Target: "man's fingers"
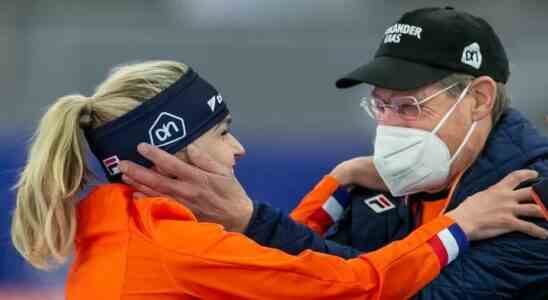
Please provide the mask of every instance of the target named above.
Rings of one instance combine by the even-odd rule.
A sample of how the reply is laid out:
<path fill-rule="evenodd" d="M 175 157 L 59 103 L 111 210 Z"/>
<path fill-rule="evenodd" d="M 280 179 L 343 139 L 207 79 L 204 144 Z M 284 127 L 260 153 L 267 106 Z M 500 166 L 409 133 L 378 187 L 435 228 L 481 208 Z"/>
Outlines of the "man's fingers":
<path fill-rule="evenodd" d="M 197 185 L 192 182 L 189 182 L 177 180 L 164 176 L 152 170 L 145 168 L 130 161 L 121 161 L 120 164 L 123 174 L 122 180 L 135 187 L 137 190 L 153 196 L 168 196 L 176 199 L 179 201 L 185 200 L 192 201 L 196 198 L 200 191 Z"/>
<path fill-rule="evenodd" d="M 138 200 L 146 197 L 148 196 L 140 192 L 136 192 L 134 193 L 133 194 L 133 199 L 136 200 Z"/>
<path fill-rule="evenodd" d="M 515 222 L 515 230 L 540 239 L 547 239 L 548 237 L 548 230 L 545 229 L 535 224 L 525 221 L 517 219 Z"/>
<path fill-rule="evenodd" d="M 166 174 L 179 178 L 194 178 L 199 170 L 184 162 L 172 155 L 157 147 L 144 143 L 140 143 L 138 146 L 138 152 L 153 163 Z M 134 176 L 130 176 L 134 178 Z"/>
<path fill-rule="evenodd" d="M 213 159 L 206 153 L 199 150 L 196 146 L 191 144 L 187 146 L 187 154 L 190 161 L 193 165 L 207 172 L 216 174 L 221 175 L 230 175 L 231 171 L 230 169 L 220 164 Z"/>
<path fill-rule="evenodd" d="M 521 182 L 538 177 L 538 172 L 537 172 L 533 170 L 519 170 L 511 173 L 501 180 L 501 181 L 494 185 L 495 188 L 515 189 Z"/>
<path fill-rule="evenodd" d="M 163 195 L 156 191 L 155 191 L 144 185 L 135 181 L 126 175 L 123 175 L 122 178 L 123 181 L 134 188 L 140 192 L 141 193 L 134 193 L 137 194 L 141 194 L 151 197 L 159 197 Z M 141 195 L 133 195 L 140 198 Z"/>
<path fill-rule="evenodd" d="M 137 164 L 130 161 L 120 161 L 120 167 L 122 171 L 126 178 L 132 181 L 132 183 L 137 184 L 148 187 L 149 189 L 154 191 L 160 194 L 169 194 L 173 192 L 173 188 L 176 183 L 172 183 L 172 179 L 161 175 L 149 169 L 143 167 Z"/>

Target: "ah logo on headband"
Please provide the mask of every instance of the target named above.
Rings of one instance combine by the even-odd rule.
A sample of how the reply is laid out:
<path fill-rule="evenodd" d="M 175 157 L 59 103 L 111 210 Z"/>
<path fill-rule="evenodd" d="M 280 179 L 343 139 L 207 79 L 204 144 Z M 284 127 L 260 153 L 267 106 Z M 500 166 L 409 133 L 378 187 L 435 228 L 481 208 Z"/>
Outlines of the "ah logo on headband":
<path fill-rule="evenodd" d="M 165 146 L 173 143 L 182 139 L 186 137 L 186 129 L 184 119 L 175 115 L 165 112 L 161 112 L 158 116 L 149 130 L 150 144 L 159 147 Z"/>
<path fill-rule="evenodd" d="M 216 111 L 215 110 L 216 103 L 221 104 L 223 100 L 222 96 L 219 94 L 220 95 L 216 95 L 210 98 L 207 102 L 212 112 Z"/>

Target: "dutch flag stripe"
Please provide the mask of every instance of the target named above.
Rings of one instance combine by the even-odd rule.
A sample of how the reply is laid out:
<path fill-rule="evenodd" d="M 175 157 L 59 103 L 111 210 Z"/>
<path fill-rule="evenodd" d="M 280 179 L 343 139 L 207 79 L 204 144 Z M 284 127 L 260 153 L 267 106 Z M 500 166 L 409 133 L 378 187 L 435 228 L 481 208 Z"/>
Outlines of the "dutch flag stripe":
<path fill-rule="evenodd" d="M 437 234 L 436 236 L 432 238 L 429 242 L 430 245 L 433 249 L 439 260 L 440 264 L 442 268 L 447 265 L 448 260 L 447 253 L 441 241 L 438 237 Z"/>
<path fill-rule="evenodd" d="M 446 229 L 437 234 L 442 243 L 447 253 L 447 264 L 451 263 L 458 255 L 459 253 L 459 247 L 456 240 L 448 229 Z"/>
<path fill-rule="evenodd" d="M 333 222 L 330 215 L 325 211 L 323 209 L 318 209 L 314 211 L 310 217 L 310 218 L 323 226 L 327 226 L 332 224 Z"/>
<path fill-rule="evenodd" d="M 468 242 L 466 237 L 459 226 L 456 224 L 454 224 L 448 228 L 441 231 L 429 241 L 429 243 L 438 257 L 440 262 L 441 268 L 449 264 L 458 257 L 458 255 L 468 247 Z"/>
<path fill-rule="evenodd" d="M 344 209 L 342 205 L 337 201 L 337 199 L 332 196 L 323 204 L 322 209 L 330 216 L 332 221 L 335 222 L 342 216 Z"/>
<path fill-rule="evenodd" d="M 343 187 L 339 187 L 328 199 L 323 205 L 312 214 L 310 218 L 321 224 L 325 226 L 330 225 L 338 221 L 342 216 L 346 207 L 349 205 L 349 194 Z"/>

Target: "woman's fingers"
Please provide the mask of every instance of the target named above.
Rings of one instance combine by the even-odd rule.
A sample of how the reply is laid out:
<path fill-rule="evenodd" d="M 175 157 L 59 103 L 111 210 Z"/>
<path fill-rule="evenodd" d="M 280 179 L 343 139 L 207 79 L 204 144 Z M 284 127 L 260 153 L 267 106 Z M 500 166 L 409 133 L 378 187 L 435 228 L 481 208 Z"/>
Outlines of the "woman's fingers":
<path fill-rule="evenodd" d="M 533 179 L 538 177 L 538 172 L 533 170 L 522 170 L 518 170 L 513 172 L 509 174 L 496 184 L 492 188 L 501 189 L 514 190 L 521 183 L 527 180 Z"/>
<path fill-rule="evenodd" d="M 543 217 L 543 213 L 542 209 L 539 205 L 533 204 L 521 204 L 514 207 L 513 211 L 514 215 L 518 217 L 526 217 L 541 218 Z"/>
<path fill-rule="evenodd" d="M 513 230 L 518 231 L 531 236 L 541 239 L 547 239 L 548 237 L 548 230 L 545 229 L 533 223 L 528 222 L 517 218 L 515 218 L 514 222 L 512 222 L 513 226 Z"/>

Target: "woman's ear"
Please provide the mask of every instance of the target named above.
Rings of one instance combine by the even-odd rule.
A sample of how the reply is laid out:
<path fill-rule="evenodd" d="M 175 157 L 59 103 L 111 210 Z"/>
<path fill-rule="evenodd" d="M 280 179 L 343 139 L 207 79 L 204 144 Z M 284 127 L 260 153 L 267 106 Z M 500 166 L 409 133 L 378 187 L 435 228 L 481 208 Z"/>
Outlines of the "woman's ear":
<path fill-rule="evenodd" d="M 491 117 L 493 107 L 495 103 L 497 92 L 497 86 L 495 81 L 490 77 L 486 76 L 482 76 L 475 79 L 472 83 L 469 93 L 475 100 L 474 106 L 472 109 L 472 117 L 474 121 L 479 121 L 487 117 Z"/>

